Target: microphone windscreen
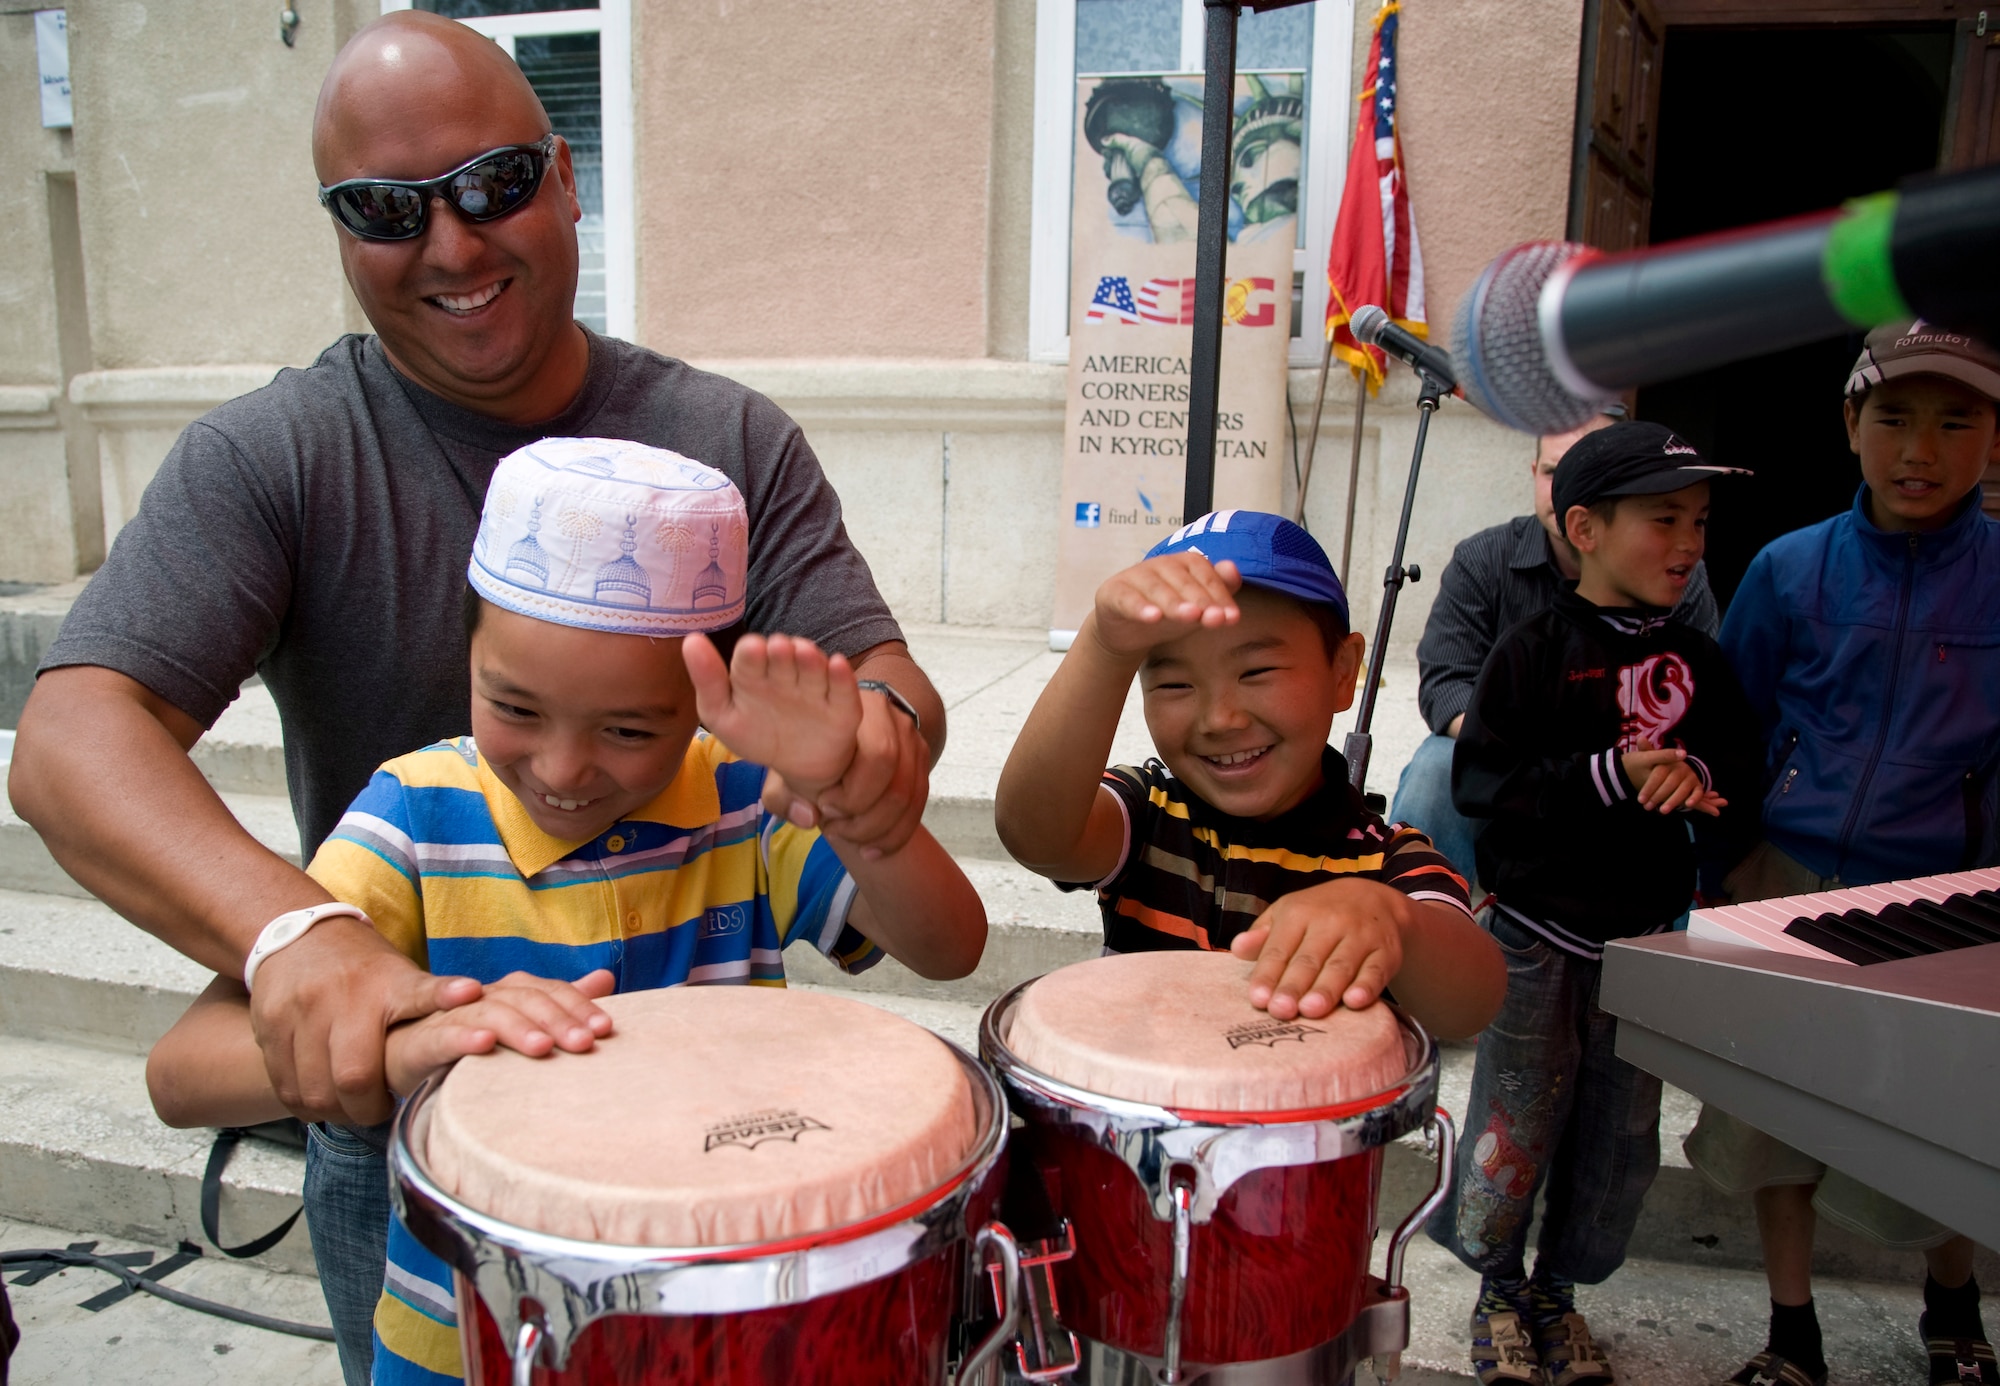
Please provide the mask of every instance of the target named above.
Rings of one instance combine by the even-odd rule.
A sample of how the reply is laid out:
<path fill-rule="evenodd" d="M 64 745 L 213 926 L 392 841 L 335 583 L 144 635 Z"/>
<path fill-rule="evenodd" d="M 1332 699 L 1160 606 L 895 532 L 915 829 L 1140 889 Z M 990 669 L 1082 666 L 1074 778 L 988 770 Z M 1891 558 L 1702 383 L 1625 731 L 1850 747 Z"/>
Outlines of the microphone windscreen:
<path fill-rule="evenodd" d="M 1537 436 L 1576 428 L 1598 412 L 1601 401 L 1581 398 L 1564 387 L 1551 365 L 1540 318 L 1541 291 L 1558 269 L 1590 249 L 1578 243 L 1546 241 L 1515 246 L 1492 261 L 1460 300 L 1454 319 L 1452 357 L 1464 397 L 1488 416 L 1511 428 Z"/>
<path fill-rule="evenodd" d="M 1364 304 L 1353 313 L 1350 322 L 1350 331 L 1357 341 L 1371 345 L 1377 345 L 1383 327 L 1388 324 L 1390 320 L 1385 310 L 1375 304 Z"/>

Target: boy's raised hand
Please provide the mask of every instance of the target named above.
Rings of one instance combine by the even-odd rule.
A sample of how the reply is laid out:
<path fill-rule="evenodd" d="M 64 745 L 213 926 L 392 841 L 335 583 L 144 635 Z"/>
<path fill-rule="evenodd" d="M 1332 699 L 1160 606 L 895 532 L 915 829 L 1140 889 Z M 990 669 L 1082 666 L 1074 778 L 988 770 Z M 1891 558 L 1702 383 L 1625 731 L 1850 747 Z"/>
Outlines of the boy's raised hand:
<path fill-rule="evenodd" d="M 844 655 L 826 656 L 813 642 L 796 636 L 744 634 L 737 642 L 728 669 L 708 637 L 696 633 L 683 640 L 683 657 L 695 690 L 702 724 L 737 755 L 776 771 L 795 794 L 811 802 L 843 778 L 855 756 L 863 709 L 856 676 Z"/>
<path fill-rule="evenodd" d="M 1250 978 L 1250 1001 L 1278 1019 L 1322 1018 L 1340 1004 L 1356 1010 L 1373 1003 L 1403 967 L 1403 927 L 1414 904 L 1403 893 L 1376 881 L 1335 880 L 1284 895 L 1267 908 L 1255 926 L 1233 940 L 1229 950 L 1238 958 L 1257 961 Z"/>
<path fill-rule="evenodd" d="M 1107 652 L 1125 658 L 1141 657 L 1151 648 L 1201 627 L 1217 628 L 1241 619 L 1235 595 L 1242 581 L 1233 561 L 1214 565 L 1198 553 L 1180 552 L 1146 560 L 1107 578 L 1095 594 L 1094 636 Z"/>
<path fill-rule="evenodd" d="M 463 1057 L 505 1047 L 538 1058 L 558 1049 L 584 1053 L 613 1029 L 611 1017 L 592 1003 L 616 990 L 613 973 L 601 968 L 570 984 L 517 972 L 487 986 L 481 998 L 464 1006 L 443 1010 L 390 1029 L 385 1042 L 385 1070 L 390 1090 L 407 1097 L 427 1076 Z"/>

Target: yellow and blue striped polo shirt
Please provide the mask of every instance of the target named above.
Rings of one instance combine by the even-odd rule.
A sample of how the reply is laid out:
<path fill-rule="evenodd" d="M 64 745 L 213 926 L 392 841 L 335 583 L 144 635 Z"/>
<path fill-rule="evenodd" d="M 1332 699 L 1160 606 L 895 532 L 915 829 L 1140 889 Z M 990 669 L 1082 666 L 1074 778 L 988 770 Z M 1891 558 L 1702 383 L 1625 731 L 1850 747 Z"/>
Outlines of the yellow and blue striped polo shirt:
<path fill-rule="evenodd" d="M 516 971 L 571 981 L 601 967 L 613 971 L 619 992 L 686 984 L 784 985 L 782 948 L 802 939 L 852 973 L 875 963 L 880 950 L 845 922 L 855 888 L 835 854 L 815 830 L 801 829 L 761 808 L 764 767 L 738 760 L 705 733 L 692 742 L 675 781 L 651 803 L 586 843 L 565 842 L 543 833 L 480 757 L 470 737 L 434 745 L 382 765 L 316 855 L 308 871 L 338 899 L 361 906 L 393 945 L 434 972 L 492 982 Z M 460 1381 L 461 1367 L 450 1267 L 415 1242 L 398 1222 L 391 1225 L 385 1287 L 377 1309 L 374 1380 L 380 1386 Z"/>

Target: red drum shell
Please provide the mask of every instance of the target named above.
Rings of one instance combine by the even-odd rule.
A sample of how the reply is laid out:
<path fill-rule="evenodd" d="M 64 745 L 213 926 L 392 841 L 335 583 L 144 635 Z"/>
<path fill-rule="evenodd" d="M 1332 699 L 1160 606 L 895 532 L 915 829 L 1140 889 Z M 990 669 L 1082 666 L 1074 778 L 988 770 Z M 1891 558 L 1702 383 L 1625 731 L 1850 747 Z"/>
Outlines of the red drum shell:
<path fill-rule="evenodd" d="M 1382 1152 L 1380 1147 L 1337 1161 L 1252 1171 L 1220 1197 L 1212 1219 L 1192 1227 L 1190 1271 L 1182 1322 L 1182 1359 L 1194 1363 L 1252 1362 L 1301 1352 L 1329 1339 L 1357 1320 L 1368 1283 Z M 1139 1179 L 1115 1154 L 1061 1126 L 1043 1124 L 1029 1114 L 1026 1128 L 1015 1132 L 1015 1159 L 1027 1159 L 1040 1178 L 1056 1215 L 1070 1219 L 1077 1253 L 1057 1266 L 1058 1297 L 1065 1326 L 1090 1339 L 1135 1355 L 1163 1356 L 1173 1263 L 1172 1224 L 1155 1216 Z"/>
<path fill-rule="evenodd" d="M 621 1315 L 598 1319 L 583 1330 L 572 1347 L 567 1367 L 558 1373 L 538 1367 L 531 1377 L 536 1386 L 750 1386 L 880 1386 L 884 1383 L 942 1386 L 963 1250 L 961 1243 L 877 1280 L 797 1304 L 737 1314 L 665 1316 Z M 513 1386 L 510 1352 L 491 1314 L 462 1274 L 456 1277 L 467 1386 Z"/>

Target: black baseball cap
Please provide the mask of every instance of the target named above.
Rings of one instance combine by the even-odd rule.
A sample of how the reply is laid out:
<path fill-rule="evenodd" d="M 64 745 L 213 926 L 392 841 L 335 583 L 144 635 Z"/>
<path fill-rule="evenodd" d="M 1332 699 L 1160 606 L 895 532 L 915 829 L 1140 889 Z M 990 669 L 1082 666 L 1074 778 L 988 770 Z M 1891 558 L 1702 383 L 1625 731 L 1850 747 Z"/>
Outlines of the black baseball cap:
<path fill-rule="evenodd" d="M 1627 420 L 1585 434 L 1564 453 L 1555 470 L 1552 485 L 1553 510 L 1557 517 L 1566 516 L 1571 508 L 1621 496 L 1668 494 L 1722 475 L 1752 475 L 1748 469 L 1715 465 L 1704 460 L 1696 449 L 1662 424 Z"/>

